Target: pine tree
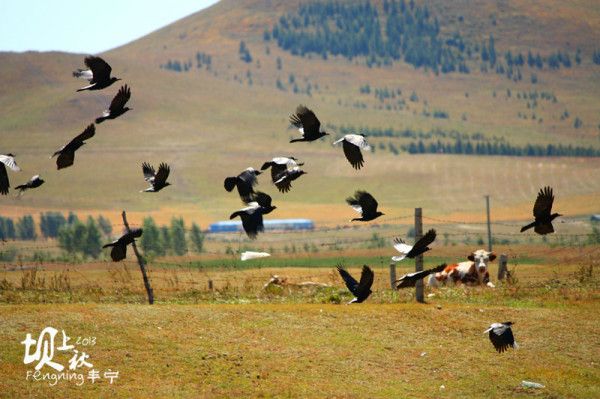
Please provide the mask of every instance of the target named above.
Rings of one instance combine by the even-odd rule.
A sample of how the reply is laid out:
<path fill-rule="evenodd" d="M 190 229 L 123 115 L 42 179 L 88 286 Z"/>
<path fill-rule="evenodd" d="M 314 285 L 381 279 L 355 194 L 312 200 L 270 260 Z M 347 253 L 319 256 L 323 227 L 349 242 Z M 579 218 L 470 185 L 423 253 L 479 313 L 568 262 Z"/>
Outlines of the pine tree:
<path fill-rule="evenodd" d="M 185 235 L 185 231 L 184 222 L 182 218 L 173 218 L 171 222 L 171 227 L 170 231 L 172 240 L 172 244 L 173 250 L 175 254 L 181 256 L 187 254 L 187 244 Z"/>
<path fill-rule="evenodd" d="M 204 248 L 203 249 L 204 238 L 205 238 L 200 228 L 196 223 L 192 223 L 192 227 L 191 229 L 190 236 L 194 249 L 195 252 L 199 253 L 203 252 Z"/>
<path fill-rule="evenodd" d="M 17 233 L 18 238 L 22 240 L 36 240 L 37 236 L 35 229 L 35 223 L 31 215 L 25 215 L 17 221 L 16 227 Z"/>
<path fill-rule="evenodd" d="M 81 248 L 82 252 L 86 255 L 93 257 L 94 259 L 98 257 L 101 252 L 101 245 L 102 247 L 100 230 L 99 230 L 95 221 L 91 216 L 89 216 L 86 223 L 86 227 L 85 242 L 83 248 Z"/>
<path fill-rule="evenodd" d="M 163 243 L 160 230 L 155 223 L 154 219 L 151 217 L 146 217 L 143 222 L 143 229 L 144 233 L 141 238 L 141 246 L 144 253 L 146 255 L 164 256 L 166 253 Z"/>

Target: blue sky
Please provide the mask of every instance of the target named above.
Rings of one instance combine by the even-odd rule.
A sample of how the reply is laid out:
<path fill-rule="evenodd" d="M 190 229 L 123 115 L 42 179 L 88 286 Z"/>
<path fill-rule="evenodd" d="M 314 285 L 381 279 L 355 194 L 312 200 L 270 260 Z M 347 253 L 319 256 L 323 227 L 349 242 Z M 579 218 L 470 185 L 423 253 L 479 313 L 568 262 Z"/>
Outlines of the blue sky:
<path fill-rule="evenodd" d="M 143 0 L 104 0 L 100 1 L 84 0 L 0 0 L 0 51 L 60 51 L 95 54 L 127 43 L 188 15 L 214 4 L 218 0 L 173 0 L 169 1 Z M 95 8 L 96 4 L 103 4 L 101 9 Z"/>

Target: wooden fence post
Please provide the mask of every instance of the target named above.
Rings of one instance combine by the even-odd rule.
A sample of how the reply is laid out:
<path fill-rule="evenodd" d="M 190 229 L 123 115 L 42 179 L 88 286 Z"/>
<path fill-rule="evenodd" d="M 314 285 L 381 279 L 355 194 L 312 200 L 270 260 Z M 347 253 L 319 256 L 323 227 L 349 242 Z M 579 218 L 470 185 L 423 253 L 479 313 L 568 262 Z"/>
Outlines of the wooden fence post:
<path fill-rule="evenodd" d="M 505 254 L 501 254 L 499 258 L 498 279 L 499 281 L 504 279 L 506 275 L 507 271 L 507 255 Z"/>
<path fill-rule="evenodd" d="M 419 240 L 423 236 L 422 215 L 422 208 L 415 208 L 415 224 L 414 228 L 415 232 L 415 242 Z M 416 282 L 416 300 L 420 303 L 424 303 L 424 289 L 423 282 L 421 279 Z M 415 271 L 417 272 L 423 270 L 423 256 L 422 254 L 415 257 Z"/>
<path fill-rule="evenodd" d="M 208 282 L 208 289 L 211 291 L 213 291 L 213 281 L 209 279 Z"/>
<path fill-rule="evenodd" d="M 146 271 L 144 259 L 140 254 L 137 248 L 136 241 L 135 243 L 135 239 L 132 244 L 133 250 L 137 258 L 143 278 L 144 285 L 147 293 L 149 304 L 154 304 L 154 297 L 152 288 L 150 284 L 148 276 Z M 129 234 L 130 228 L 126 216 L 126 212 L 127 211 L 123 210 L 122 215 L 123 222 L 126 229 Z"/>
<path fill-rule="evenodd" d="M 395 289 L 396 274 L 396 264 L 394 263 L 390 263 L 389 267 L 390 275 L 390 280 L 391 288 L 394 289 Z"/>

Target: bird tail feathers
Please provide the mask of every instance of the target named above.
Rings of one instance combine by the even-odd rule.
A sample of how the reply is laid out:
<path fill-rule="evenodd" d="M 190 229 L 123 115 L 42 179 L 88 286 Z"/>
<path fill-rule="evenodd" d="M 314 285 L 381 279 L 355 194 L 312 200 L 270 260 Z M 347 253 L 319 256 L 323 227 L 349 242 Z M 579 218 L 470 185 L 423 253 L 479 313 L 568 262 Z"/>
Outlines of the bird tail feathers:
<path fill-rule="evenodd" d="M 523 232 L 534 227 L 535 226 L 535 222 L 533 222 L 527 225 L 522 227 L 520 231 L 521 232 Z"/>

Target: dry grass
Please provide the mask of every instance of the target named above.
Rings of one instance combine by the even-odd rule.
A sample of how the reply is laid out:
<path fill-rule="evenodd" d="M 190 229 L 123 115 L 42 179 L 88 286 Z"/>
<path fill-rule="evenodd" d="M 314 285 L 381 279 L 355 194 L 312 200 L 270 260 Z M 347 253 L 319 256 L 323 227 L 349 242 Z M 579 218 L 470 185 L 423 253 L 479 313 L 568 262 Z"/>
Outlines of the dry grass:
<path fill-rule="evenodd" d="M 511 259 L 512 280 L 499 284 L 497 289 L 450 287 L 428 292 L 428 305 L 414 305 L 412 290 L 390 291 L 386 266 L 372 263 L 377 276 L 373 295 L 364 305 L 337 305 L 351 299 L 332 266 L 318 267 L 319 262 L 332 265 L 341 260 L 333 254 L 320 254 L 312 268 L 286 267 L 286 259 L 279 259 L 280 267 L 251 266 L 240 270 L 221 268 L 151 267 L 150 275 L 158 302 L 153 306 L 146 305 L 139 271 L 130 263 L 116 265 L 90 264 L 67 269 L 49 265 L 45 270 L 5 271 L 0 280 L 1 323 L 0 342 L 1 397 L 111 396 L 116 397 L 439 397 L 564 397 L 593 398 L 599 396 L 597 354 L 600 349 L 597 322 L 600 294 L 595 247 L 577 251 L 564 248 L 550 250 L 540 246 L 520 248 L 531 258 Z M 27 332 L 38 334 L 46 325 L 65 330 L 70 337 L 97 336 L 97 345 L 84 348 L 96 370 L 117 369 L 121 375 L 113 386 L 104 381 L 78 387 L 72 382 L 61 382 L 53 387 L 46 382 L 25 381 L 26 371 L 33 368 L 23 364 L 23 347 L 19 344 Z M 493 321 L 515 321 L 514 331 L 521 348 L 498 356 L 482 331 Z M 272 273 L 286 277 L 291 284 L 308 280 L 330 284 L 330 288 L 297 289 L 290 287 L 261 289 Z M 373 252 L 365 250 L 343 254 L 351 273 L 358 274 L 363 258 Z M 533 392 L 520 387 L 521 379 L 542 382 L 547 388 Z M 464 248 L 437 248 L 446 257 L 458 256 Z M 398 273 L 410 271 L 411 264 L 399 265 Z M 66 364 L 63 354 L 57 354 L 55 360 Z M 213 290 L 208 289 L 208 280 L 213 280 Z"/>

